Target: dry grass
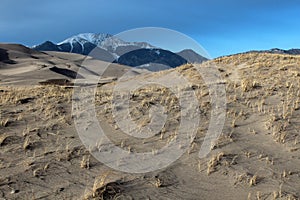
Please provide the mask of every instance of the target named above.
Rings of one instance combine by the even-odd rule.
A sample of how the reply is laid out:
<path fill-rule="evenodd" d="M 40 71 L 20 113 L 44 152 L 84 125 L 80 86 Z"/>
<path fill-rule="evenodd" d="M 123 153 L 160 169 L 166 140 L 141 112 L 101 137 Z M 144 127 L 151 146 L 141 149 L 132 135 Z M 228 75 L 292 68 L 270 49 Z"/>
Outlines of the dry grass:
<path fill-rule="evenodd" d="M 208 192 L 199 190 L 203 183 L 192 182 L 205 179 L 209 184 L 214 184 L 219 188 L 229 188 L 249 199 L 299 199 L 298 161 L 299 135 L 300 69 L 300 57 L 296 56 L 251 53 L 220 58 L 214 61 L 225 79 L 221 84 L 226 84 L 227 100 L 227 116 L 223 132 L 220 136 L 212 145 L 210 157 L 199 160 L 198 153 L 208 128 L 210 117 L 211 106 L 209 91 L 202 78 L 192 65 L 185 65 L 173 70 L 183 75 L 188 81 L 188 85 L 179 85 L 178 90 L 194 92 L 199 102 L 200 116 L 201 120 L 196 137 L 192 140 L 190 148 L 175 164 L 161 173 L 166 173 L 170 172 L 174 173 L 174 182 L 166 187 L 165 179 L 157 178 L 151 174 L 149 180 L 143 175 L 135 175 L 143 183 L 127 190 L 134 198 L 139 186 L 145 188 L 145 193 L 154 195 L 158 192 L 164 199 L 163 192 L 169 191 L 179 195 L 184 189 L 186 193 L 197 191 L 205 196 Z M 104 164 L 94 164 L 92 159 L 80 142 L 75 131 L 70 109 L 72 90 L 64 87 L 48 85 L 30 88 L 19 87 L 1 87 L 0 104 L 5 106 L 1 107 L 0 136 L 0 146 L 3 150 L 5 156 L 0 157 L 0 169 L 13 171 L 13 167 L 24 167 L 23 171 L 6 176 L 12 181 L 21 180 L 21 185 L 16 185 L 28 193 L 29 187 L 41 190 L 49 189 L 46 182 L 54 177 L 58 179 L 65 191 L 58 190 L 55 197 L 69 199 L 80 196 L 83 192 L 78 189 L 84 185 L 89 189 L 84 199 L 109 199 L 118 198 L 121 190 L 118 180 L 111 180 L 112 174 L 103 172 Z M 153 137 L 141 140 L 125 137 L 114 121 L 112 113 L 112 89 L 115 83 L 111 83 L 97 89 L 95 101 L 97 115 L 111 126 L 114 131 L 109 137 L 118 146 L 130 154 L 146 151 L 156 155 L 161 147 L 177 139 L 178 127 L 181 121 L 179 98 L 166 88 L 155 85 L 140 88 L 132 93 L 131 97 L 130 112 L 131 117 L 139 129 L 147 126 L 150 122 L 151 116 L 148 112 L 151 106 L 159 104 L 163 106 L 168 117 L 162 130 Z M 136 78 L 140 80 L 155 79 L 171 74 L 171 70 Z M 97 150 L 105 150 L 105 144 L 101 141 L 97 141 Z M 35 186 L 26 186 L 25 179 L 35 183 Z M 76 192 L 75 196 L 64 196 L 71 191 Z M 194 170 L 200 172 L 195 174 L 189 174 Z M 0 186 L 5 193 L 8 188 Z M 36 195 L 39 191 L 29 192 Z M 179 177 L 184 180 L 175 180 Z M 38 183 L 44 186 L 39 188 Z M 118 106 L 120 110 L 125 108 Z M 22 159 L 22 164 L 18 163 Z M 20 174 L 24 176 L 24 181 Z"/>
<path fill-rule="evenodd" d="M 80 165 L 81 168 L 85 169 L 89 169 L 90 167 L 90 155 L 84 155 L 82 158 Z"/>

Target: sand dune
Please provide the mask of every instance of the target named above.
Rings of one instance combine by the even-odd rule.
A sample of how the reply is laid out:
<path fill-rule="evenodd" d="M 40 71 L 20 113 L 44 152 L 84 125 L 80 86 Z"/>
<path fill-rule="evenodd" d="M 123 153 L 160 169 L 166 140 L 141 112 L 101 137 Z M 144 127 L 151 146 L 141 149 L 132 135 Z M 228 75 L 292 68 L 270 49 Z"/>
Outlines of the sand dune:
<path fill-rule="evenodd" d="M 1 57 L 0 64 L 0 84 L 5 85 L 13 84 L 24 85 L 36 85 L 49 79 L 65 79 L 71 82 L 76 78 L 76 74 L 84 61 L 87 62 L 89 61 L 94 63 L 94 68 L 86 69 L 88 74 L 94 73 L 94 75 L 101 76 L 107 80 L 111 77 L 113 79 L 120 76 L 126 72 L 130 68 L 125 66 L 114 64 L 109 64 L 105 62 L 92 59 L 82 55 L 70 53 L 56 52 L 37 52 L 21 45 L 13 44 L 0 44 L 0 53 Z M 101 70 L 108 65 L 110 65 L 103 75 Z"/>
<path fill-rule="evenodd" d="M 185 65 L 175 69 L 159 72 L 145 74 L 133 73 L 135 82 L 162 80 L 176 80 L 174 74 L 178 73 L 187 80 L 186 84 L 178 85 L 178 91 L 193 91 L 199 103 L 199 115 L 200 121 L 195 135 L 188 150 L 177 160 L 166 168 L 142 174 L 126 173 L 111 169 L 96 159 L 90 152 L 105 150 L 108 145 L 97 141 L 97 146 L 86 148 L 78 136 L 71 110 L 73 88 L 56 85 L 40 85 L 35 83 L 56 78 L 74 81 L 72 77 L 50 70 L 54 65 L 58 68 L 77 71 L 83 57 L 78 55 L 62 53 L 37 53 L 20 46 L 0 45 L 9 55 L 1 53 L 0 70 L 1 77 L 0 94 L 1 115 L 0 128 L 0 197 L 6 199 L 300 199 L 300 186 L 299 121 L 300 111 L 299 107 L 300 97 L 299 89 L 300 81 L 300 56 L 281 55 L 264 53 L 250 53 L 219 58 L 204 64 L 199 67 L 204 70 L 209 64 L 215 65 L 220 73 L 223 80 L 217 83 L 206 84 L 200 73 L 191 65 Z M 159 153 L 159 149 L 178 137 L 178 128 L 182 120 L 180 111 L 179 98 L 170 90 L 154 85 L 139 88 L 131 94 L 130 111 L 131 118 L 141 130 L 151 122 L 151 106 L 161 104 L 165 109 L 167 116 L 163 129 L 153 137 L 142 139 L 126 135 L 117 125 L 111 102 L 114 88 L 118 83 L 112 80 L 96 89 L 95 107 L 98 120 L 110 140 L 117 146 L 127 151 L 130 156 L 138 152 L 146 152 Z M 215 143 L 211 144 L 211 152 L 204 158 L 199 158 L 199 151 L 207 132 L 213 106 L 209 94 L 208 84 L 223 84 L 226 89 L 227 104 L 225 125 L 220 136 Z M 118 66 L 114 66 L 107 71 L 106 77 L 121 77 L 129 68 Z M 88 129 L 93 125 L 88 121 L 81 128 Z M 16 64 L 6 64 L 3 58 L 13 60 Z M 123 79 L 124 83 L 131 83 L 132 79 Z M 89 67 L 84 74 L 92 74 Z M 25 88 L 24 83 L 35 85 Z M 18 53 L 23 58 L 15 58 Z M 124 110 L 121 104 L 117 109 Z M 28 71 L 21 71 L 27 66 Z"/>

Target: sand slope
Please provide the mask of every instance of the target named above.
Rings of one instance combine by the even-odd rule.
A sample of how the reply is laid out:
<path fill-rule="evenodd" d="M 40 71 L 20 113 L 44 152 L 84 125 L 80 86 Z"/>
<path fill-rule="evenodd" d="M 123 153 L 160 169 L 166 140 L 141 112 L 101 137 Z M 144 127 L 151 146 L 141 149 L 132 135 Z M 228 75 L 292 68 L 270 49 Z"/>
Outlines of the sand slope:
<path fill-rule="evenodd" d="M 109 78 L 113 79 L 122 75 L 127 71 L 128 67 L 115 64 L 108 64 L 104 62 L 95 60 L 91 58 L 82 55 L 69 53 L 57 52 L 37 52 L 21 45 L 13 44 L 0 44 L 0 76 L 1 84 L 10 85 L 8 84 L 19 85 L 37 85 L 41 82 L 46 81 L 49 79 L 65 79 L 71 82 L 76 78 L 76 74 L 84 61 L 87 62 L 89 61 L 94 62 L 94 71 L 86 71 L 87 75 L 93 73 L 97 75 L 102 75 L 102 77 L 107 79 Z M 109 66 L 108 70 L 103 70 L 103 68 Z"/>
<path fill-rule="evenodd" d="M 1 78 L 0 95 L 1 114 L 0 129 L 0 197 L 6 199 L 299 199 L 300 193 L 299 115 L 300 56 L 281 55 L 262 53 L 252 53 L 225 57 L 210 61 L 216 65 L 224 80 L 220 83 L 226 86 L 227 105 L 225 125 L 216 143 L 212 145 L 210 154 L 205 158 L 199 159 L 198 154 L 207 130 L 210 117 L 211 105 L 207 86 L 201 76 L 192 65 L 185 65 L 173 70 L 136 76 L 135 80 L 139 81 L 163 78 L 172 78 L 174 72 L 178 72 L 188 80 L 188 84 L 179 86 L 180 90 L 194 91 L 199 102 L 200 116 L 201 122 L 190 148 L 183 156 L 167 168 L 146 174 L 136 174 L 124 173 L 110 169 L 93 157 L 81 142 L 76 131 L 71 113 L 72 89 L 53 85 L 26 87 L 11 82 L 34 83 L 33 77 L 28 78 L 27 73 L 32 73 L 36 81 L 44 80 L 51 75 L 60 78 L 65 76 L 49 70 L 49 62 L 53 62 L 58 67 L 66 69 L 76 69 L 81 56 L 56 53 L 33 53 L 39 59 L 29 58 L 23 48 L 22 59 L 13 57 L 12 49 L 8 51 L 9 59 L 17 61 L 15 73 L 7 69 L 15 65 L 2 62 L 0 69 Z M 132 96 L 130 109 L 132 117 L 141 127 L 149 122 L 149 105 L 163 104 L 168 115 L 164 130 L 150 139 L 139 139 L 127 136 L 117 127 L 113 117 L 111 102 L 113 88 L 116 82 L 99 87 L 95 99 L 97 116 L 108 137 L 119 147 L 132 152 L 151 151 L 168 143 L 175 135 L 180 122 L 180 108 L 176 107 L 180 101 L 169 91 L 154 86 L 138 89 Z M 30 71 L 25 72 L 19 69 L 29 65 L 34 60 L 36 61 Z M 47 77 L 42 77 L 42 70 L 47 71 Z M 46 63 L 47 67 L 36 67 Z M 0 46 L 2 50 L 8 47 Z M 66 62 L 72 67 L 68 68 Z M 84 124 L 88 128 L 90 124 Z"/>

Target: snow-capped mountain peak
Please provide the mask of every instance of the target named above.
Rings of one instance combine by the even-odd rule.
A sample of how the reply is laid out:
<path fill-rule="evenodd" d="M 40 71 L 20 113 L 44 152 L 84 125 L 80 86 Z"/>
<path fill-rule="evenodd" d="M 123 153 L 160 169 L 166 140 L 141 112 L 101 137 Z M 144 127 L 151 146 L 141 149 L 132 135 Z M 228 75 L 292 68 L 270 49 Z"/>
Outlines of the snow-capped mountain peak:
<path fill-rule="evenodd" d="M 66 45 L 70 46 L 69 51 L 69 52 L 73 52 L 75 47 L 76 46 L 80 46 L 80 47 L 83 53 L 85 46 L 85 45 L 89 43 L 114 54 L 118 55 L 118 51 L 117 53 L 119 47 L 124 48 L 128 47 L 143 48 L 153 48 L 155 47 L 145 42 L 127 42 L 115 36 L 109 34 L 97 33 L 83 33 L 71 37 L 57 44 L 59 46 Z"/>
<path fill-rule="evenodd" d="M 79 42 L 77 43 L 86 44 L 84 43 L 89 42 L 98 46 L 106 39 L 111 37 L 113 36 L 109 34 L 105 34 L 99 33 L 101 34 L 89 33 L 83 33 L 71 37 L 57 44 L 59 45 L 67 43 L 74 43 Z"/>

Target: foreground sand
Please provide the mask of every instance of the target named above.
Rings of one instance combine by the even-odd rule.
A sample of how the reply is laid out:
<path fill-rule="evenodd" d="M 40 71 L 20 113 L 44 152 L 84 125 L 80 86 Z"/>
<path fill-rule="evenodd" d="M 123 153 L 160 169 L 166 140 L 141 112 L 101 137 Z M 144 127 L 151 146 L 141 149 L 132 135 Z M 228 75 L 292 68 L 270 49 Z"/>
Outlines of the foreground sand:
<path fill-rule="evenodd" d="M 26 73 L 41 73 L 36 70 L 38 64 L 24 62 L 20 59 L 10 58 L 18 62 L 17 68 L 31 66 L 24 71 L 13 70 L 12 65 L 5 63 L 0 70 L 1 77 L 0 94 L 1 115 L 0 128 L 0 198 L 7 199 L 300 199 L 300 164 L 299 111 L 300 56 L 252 53 L 221 58 L 213 61 L 217 66 L 224 80 L 221 84 L 226 85 L 227 105 L 226 121 L 221 135 L 216 143 L 211 146 L 212 152 L 205 158 L 199 160 L 198 153 L 207 131 L 211 108 L 208 90 L 199 73 L 189 64 L 173 70 L 137 76 L 136 80 L 158 79 L 160 77 L 171 77 L 174 71 L 181 73 L 190 83 L 186 85 L 180 85 L 180 90 L 194 90 L 199 102 L 201 122 L 190 148 L 181 158 L 165 169 L 145 174 L 132 174 L 119 172 L 109 168 L 94 158 L 83 145 L 75 128 L 71 108 L 73 86 L 41 85 L 37 83 L 52 75 L 45 72 L 44 77 L 26 76 Z M 148 110 L 150 105 L 161 103 L 165 106 L 168 119 L 162 132 L 152 138 L 141 141 L 124 135 L 116 125 L 113 118 L 111 107 L 112 90 L 115 82 L 98 87 L 95 100 L 98 119 L 108 136 L 116 145 L 132 152 L 144 150 L 150 151 L 165 144 L 173 137 L 180 122 L 177 98 L 169 91 L 153 86 L 137 90 L 132 100 L 131 113 L 136 122 L 142 126 L 149 122 Z M 76 63 L 76 57 L 65 54 L 60 57 L 56 54 L 51 57 L 53 63 Z M 73 81 L 73 79 L 50 71 L 57 76 Z M 38 56 L 37 62 L 43 60 Z M 48 53 L 44 61 L 48 59 Z"/>

